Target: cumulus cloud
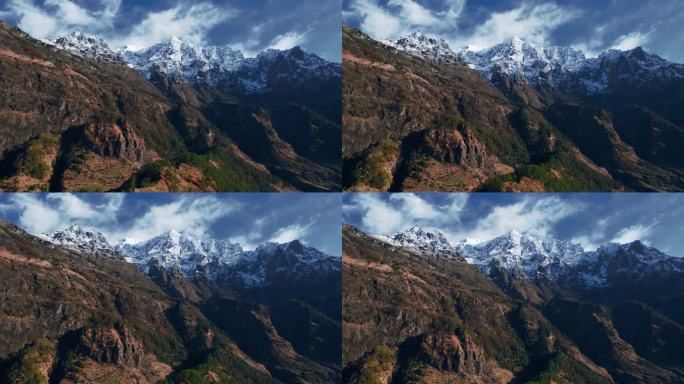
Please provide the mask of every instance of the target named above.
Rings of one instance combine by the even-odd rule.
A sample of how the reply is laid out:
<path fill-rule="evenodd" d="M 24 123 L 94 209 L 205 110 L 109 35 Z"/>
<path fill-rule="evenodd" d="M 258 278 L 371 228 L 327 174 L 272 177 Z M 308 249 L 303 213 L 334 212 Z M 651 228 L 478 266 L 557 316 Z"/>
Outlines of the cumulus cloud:
<path fill-rule="evenodd" d="M 550 33 L 560 26 L 578 17 L 580 12 L 570 8 L 564 7 L 551 3 L 536 4 L 531 2 L 523 2 L 521 6 L 507 11 L 492 13 L 486 21 L 477 27 L 472 34 L 464 38 L 457 36 L 452 39 L 452 44 L 460 46 L 468 46 L 473 50 L 486 49 L 513 37 L 517 37 L 538 44 L 543 45 L 548 43 Z"/>
<path fill-rule="evenodd" d="M 173 230 L 191 235 L 198 238 L 205 238 L 209 232 L 209 229 L 214 222 L 239 208 L 239 205 L 230 201 L 208 196 L 199 197 L 189 196 L 183 196 L 172 202 L 151 206 L 148 211 L 135 219 L 133 223 L 126 228 L 114 227 L 105 231 L 109 234 L 109 237 L 115 240 L 120 240 L 127 237 L 133 237 L 138 240 L 147 240 L 159 234 Z"/>
<path fill-rule="evenodd" d="M 485 241 L 495 237 L 503 235 L 514 230 L 523 233 L 527 233 L 536 237 L 545 238 L 551 237 L 554 226 L 564 219 L 576 213 L 582 209 L 581 205 L 563 200 L 557 197 L 550 197 L 540 198 L 536 197 L 527 197 L 518 202 L 506 205 L 495 206 L 486 216 L 476 222 L 472 228 L 467 228 L 451 235 L 463 239 L 467 238 L 479 241 Z"/>
<path fill-rule="evenodd" d="M 343 12 L 343 17 L 348 20 L 353 18 L 360 20 L 360 28 L 374 38 L 379 40 L 394 39 L 417 29 L 424 30 L 431 33 L 435 33 L 455 27 L 465 4 L 465 0 L 443 0 L 436 9 L 430 9 L 419 1 L 411 0 L 389 0 L 386 7 L 381 6 L 377 0 L 351 0 L 348 9 Z"/>
<path fill-rule="evenodd" d="M 279 229 L 268 241 L 276 243 L 287 243 L 295 240 L 302 239 L 309 234 L 312 223 L 310 223 L 305 225 L 297 224 L 290 225 Z"/>
<path fill-rule="evenodd" d="M 485 214 L 473 223 L 467 225 L 462 222 L 462 215 L 468 201 L 468 194 L 450 194 L 438 201 L 425 198 L 419 194 L 407 194 L 394 194 L 384 200 L 380 194 L 363 194 L 350 198 L 344 209 L 347 215 L 355 213 L 360 215 L 362 227 L 372 234 L 385 234 L 404 229 L 414 225 L 418 225 L 428 230 L 437 230 L 443 233 L 452 241 L 468 239 L 476 241 L 485 241 L 514 230 L 543 238 L 551 238 L 554 230 L 554 226 L 584 208 L 581 204 L 570 202 L 557 197 L 527 197 L 513 203 L 494 206 Z"/>
<path fill-rule="evenodd" d="M 52 38 L 67 33 L 72 30 L 77 29 L 92 33 L 102 32 L 111 27 L 121 5 L 121 0 L 100 0 L 97 4 L 97 9 L 89 10 L 70 0 L 45 0 L 43 7 L 38 6 L 33 0 L 10 0 L 6 5 L 6 10 L 2 12 L 5 17 L 14 16 L 18 18 L 18 27 L 24 30 L 36 38 Z"/>
<path fill-rule="evenodd" d="M 403 225 L 405 220 L 402 213 L 381 199 L 380 195 L 372 194 L 357 194 L 352 197 L 350 204 L 344 205 L 344 210 L 348 212 L 358 212 L 362 214 L 362 223 L 365 229 L 373 234 L 384 234 L 398 230 Z"/>
<path fill-rule="evenodd" d="M 247 250 L 253 250 L 260 244 L 266 242 L 286 243 L 294 240 L 317 243 L 313 238 L 319 230 L 320 214 L 292 217 L 291 212 L 275 210 L 261 213 L 239 199 L 210 195 L 179 194 L 163 201 L 146 201 L 143 209 L 140 202 L 123 194 L 103 194 L 96 196 L 65 193 L 47 194 L 11 194 L 0 200 L 0 217 L 14 216 L 17 224 L 31 233 L 36 234 L 50 233 L 74 224 L 102 232 L 110 242 L 126 241 L 134 243 L 148 240 L 173 229 L 203 240 L 223 231 L 216 226 L 230 217 L 249 217 L 248 221 L 235 228 L 229 239 Z M 136 210 L 134 217 L 131 208 Z"/>
<path fill-rule="evenodd" d="M 42 233 L 51 232 L 73 223 L 89 227 L 98 227 L 109 224 L 116 219 L 116 215 L 123 203 L 124 194 L 108 194 L 105 202 L 101 203 L 88 202 L 73 194 L 63 193 L 48 194 L 45 199 L 39 199 L 39 195 L 23 194 L 10 195 L 9 204 L 3 204 L 0 208 L 1 212 L 16 212 L 19 216 L 18 224 L 31 233 Z"/>
<path fill-rule="evenodd" d="M 633 32 L 621 36 L 617 39 L 615 41 L 611 47 L 611 49 L 622 50 L 622 51 L 629 50 L 633 49 L 637 47 L 643 46 L 649 42 L 652 32 L 645 33 L 637 32 Z"/>
<path fill-rule="evenodd" d="M 49 7 L 54 7 L 56 10 L 55 16 L 64 23 L 70 25 L 91 25 L 95 23 L 95 20 L 86 9 L 82 8 L 70 0 L 46 0 L 45 5 Z"/>
<path fill-rule="evenodd" d="M 425 4 L 415 0 L 389 0 L 386 6 L 382 6 L 375 0 L 352 0 L 343 15 L 346 20 L 354 19 L 359 20 L 360 28 L 374 38 L 381 40 L 394 39 L 413 31 L 418 30 L 442 36 L 454 47 L 467 46 L 475 50 L 488 48 L 513 37 L 519 37 L 541 45 L 547 43 L 550 35 L 556 28 L 580 16 L 580 12 L 570 7 L 564 7 L 550 2 L 546 3 L 523 1 L 518 7 L 504 11 L 491 13 L 488 18 L 471 32 L 464 33 L 456 28 L 466 4 L 466 0 L 444 0 L 437 8 L 428 8 Z"/>
<path fill-rule="evenodd" d="M 310 30 L 302 32 L 293 31 L 283 34 L 277 36 L 270 42 L 269 47 L 270 49 L 286 50 L 303 44 L 307 41 Z"/>
<path fill-rule="evenodd" d="M 9 204 L 4 204 L 0 207 L 0 211 L 4 212 L 15 211 L 18 213 L 18 221 L 20 226 L 32 233 L 41 233 L 53 231 L 59 228 L 62 218 L 58 212 L 32 194 L 13 194 L 9 200 Z"/>
<path fill-rule="evenodd" d="M 616 243 L 623 244 L 631 243 L 638 240 L 648 243 L 648 239 L 657 223 L 655 222 L 647 225 L 643 224 L 637 224 L 624 228 L 618 232 L 612 240 L 612 242 Z"/>
<path fill-rule="evenodd" d="M 414 225 L 420 225 L 428 229 L 438 229 L 448 224 L 452 225 L 459 222 L 461 213 L 467 202 L 467 194 L 456 193 L 445 195 L 443 201 L 435 202 L 429 201 L 419 194 L 407 193 L 390 194 L 388 199 L 384 199 L 382 194 L 362 194 L 354 195 L 344 207 L 345 214 L 355 213 L 360 214 L 363 227 L 372 234 L 386 234 L 405 229 Z"/>
<path fill-rule="evenodd" d="M 100 230 L 111 241 L 118 241 L 127 238 L 134 238 L 138 240 L 146 240 L 172 229 L 201 238 L 206 237 L 211 225 L 221 218 L 238 209 L 239 205 L 229 200 L 206 196 L 201 197 L 183 196 L 169 203 L 153 205 L 145 212 L 125 226 L 119 224 L 118 215 L 125 206 L 125 194 L 108 194 L 97 201 L 87 200 L 75 194 L 58 193 L 48 195 L 44 199 L 40 195 L 20 194 L 12 195 L 9 199 L 9 204 L 3 204 L 0 209 L 3 213 L 14 212 L 18 215 L 18 224 L 30 232 L 36 234 L 52 232 L 72 224 Z"/>
<path fill-rule="evenodd" d="M 35 5 L 32 0 L 10 0 L 7 6 L 9 14 L 16 15 L 19 19 L 17 26 L 37 38 L 46 38 L 61 30 L 63 26 L 58 25 L 58 20 L 54 17 Z"/>
<path fill-rule="evenodd" d="M 237 15 L 237 11 L 223 7 L 218 7 L 209 2 L 201 2 L 190 5 L 182 3 L 172 8 L 157 12 L 150 12 L 143 21 L 135 27 L 126 36 L 114 37 L 109 40 L 114 47 L 146 48 L 166 39 L 176 36 L 200 44 L 205 42 L 206 34 L 218 24 Z"/>

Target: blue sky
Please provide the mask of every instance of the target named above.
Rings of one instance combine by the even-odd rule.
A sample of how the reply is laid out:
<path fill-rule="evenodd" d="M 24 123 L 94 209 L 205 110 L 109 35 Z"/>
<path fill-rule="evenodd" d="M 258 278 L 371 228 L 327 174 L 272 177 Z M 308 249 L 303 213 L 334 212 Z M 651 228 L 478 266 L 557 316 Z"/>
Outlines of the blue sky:
<path fill-rule="evenodd" d="M 417 30 L 443 37 L 455 48 L 467 46 L 478 48 L 487 48 L 514 36 L 527 39 L 539 44 L 554 44 L 575 47 L 592 56 L 611 48 L 630 49 L 639 46 L 673 61 L 684 63 L 684 1 L 678 0 L 349 0 L 343 0 L 343 22 L 361 29 L 376 39 L 394 39 L 406 33 Z"/>
<path fill-rule="evenodd" d="M 373 193 L 369 194 L 345 194 L 343 198 L 343 220 L 371 234 L 387 234 L 417 225 L 426 229 L 439 230 L 453 242 L 466 239 L 488 240 L 515 230 L 545 239 L 572 240 L 591 250 L 609 242 L 626 243 L 639 240 L 673 256 L 684 256 L 684 227 L 681 222 L 684 215 L 684 194 L 588 193 L 557 194 L 463 193 L 444 194 L 440 193 L 400 194 Z"/>
<path fill-rule="evenodd" d="M 322 251 L 335 256 L 341 255 L 341 196 L 337 194 L 240 193 L 182 194 L 166 193 L 154 194 L 82 193 L 76 194 L 58 193 L 42 194 L 2 193 L 0 197 L 0 218 L 14 223 L 35 234 L 52 232 L 72 224 L 99 230 L 112 242 L 126 238 L 149 239 L 172 229 L 201 238 L 231 239 L 250 250 L 262 242 L 287 242 L 297 239 Z"/>
<path fill-rule="evenodd" d="M 198 43 L 220 45 L 227 44 L 243 50 L 249 56 L 269 47 L 285 49 L 298 45 L 327 59 L 340 62 L 341 58 L 341 17 L 339 0 L 159 0 L 152 1 L 141 0 L 0 0 L 0 18 L 18 26 L 37 38 L 52 38 L 76 29 L 103 37 L 113 48 L 128 46 L 146 47 L 175 35 Z"/>

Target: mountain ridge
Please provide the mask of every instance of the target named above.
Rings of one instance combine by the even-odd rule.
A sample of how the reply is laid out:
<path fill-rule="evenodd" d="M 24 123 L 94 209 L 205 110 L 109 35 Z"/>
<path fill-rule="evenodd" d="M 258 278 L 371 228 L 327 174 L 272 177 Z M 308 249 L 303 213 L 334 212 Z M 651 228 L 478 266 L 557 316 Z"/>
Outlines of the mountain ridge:
<path fill-rule="evenodd" d="M 263 285 L 268 282 L 264 269 L 255 266 L 265 264 L 278 255 L 292 256 L 287 259 L 293 265 L 281 264 L 280 268 L 294 281 L 302 274 L 310 273 L 310 269 L 325 270 L 331 272 L 339 270 L 335 257 L 323 253 L 296 240 L 284 243 L 261 243 L 253 251 L 244 251 L 240 245 L 227 240 L 206 239 L 202 240 L 184 233 L 180 233 L 173 229 L 144 241 L 133 241 L 126 239 L 110 244 L 101 232 L 94 230 L 87 230 L 75 225 L 71 225 L 50 234 L 44 234 L 40 237 L 55 244 L 80 252 L 86 252 L 107 257 L 122 259 L 137 266 L 140 270 L 149 275 L 153 268 L 159 268 L 169 273 L 176 271 L 192 281 L 205 276 L 212 280 L 221 279 L 228 275 L 234 275 L 237 269 L 237 279 L 246 287 Z"/>
<path fill-rule="evenodd" d="M 341 81 L 335 65 L 318 70 L 315 64 L 324 61 L 298 49 L 262 55 L 259 62 L 253 60 L 236 72 L 226 72 L 216 66 L 216 72 L 225 74 L 220 83 L 188 81 L 178 71 L 167 75 L 157 66 L 146 77 L 120 60 L 110 60 L 111 51 L 102 40 L 75 33 L 57 43 L 63 48 L 34 39 L 16 27 L 0 21 L 0 66 L 7 75 L 1 79 L 4 91 L 0 95 L 2 138 L 0 142 L 0 189 L 6 191 L 240 191 L 338 190 L 340 184 L 339 133 L 341 128 L 339 106 Z M 251 92 L 242 83 L 249 85 L 262 78 L 258 92 Z M 105 52 L 99 59 L 87 57 Z M 194 72 L 203 69 L 194 65 Z"/>
<path fill-rule="evenodd" d="M 681 342 L 684 338 L 683 317 L 681 313 L 684 270 L 657 273 L 645 279 L 632 279 L 628 274 L 622 284 L 600 285 L 588 288 L 573 281 L 528 280 L 517 274 L 495 273 L 488 276 L 476 265 L 436 254 L 414 252 L 415 244 L 408 248 L 399 247 L 346 224 L 343 228 L 344 252 L 343 383 L 360 384 L 369 382 L 416 383 L 594 383 L 598 384 L 679 383 L 684 377 Z M 642 243 L 603 247 L 610 277 L 614 263 L 629 262 L 629 251 L 642 256 L 647 249 Z M 525 235 L 513 233 L 498 239 L 500 245 L 512 240 L 504 249 L 526 244 Z M 631 263 L 622 269 L 633 269 Z"/>
<path fill-rule="evenodd" d="M 226 273 L 212 280 L 205 274 L 187 277 L 180 267 L 160 268 L 153 264 L 148 270 L 126 260 L 119 252 L 114 257 L 97 250 L 112 248 L 99 233 L 71 225 L 50 235 L 35 237 L 10 222 L 0 221 L 0 253 L 3 319 L 0 336 L 0 381 L 12 382 L 30 377 L 38 382 L 108 382 L 115 380 L 140 383 L 228 382 L 232 381 L 267 384 L 329 382 L 339 380 L 339 297 L 330 296 L 331 291 L 339 290 L 340 269 L 293 271 L 301 279 L 290 279 L 290 270 L 277 275 L 277 263 L 265 264 L 288 254 L 308 251 L 299 241 L 272 247 L 283 252 L 273 252 L 249 263 L 262 263 L 266 273 L 258 284 L 244 284 Z M 170 231 L 161 236 L 178 245 L 184 235 Z M 319 253 L 309 253 L 303 260 L 319 257 Z M 40 280 L 27 278 L 40 273 Z"/>
<path fill-rule="evenodd" d="M 590 288 L 610 285 L 616 275 L 623 273 L 635 280 L 647 278 L 650 273 L 673 272 L 684 272 L 684 259 L 667 255 L 637 240 L 623 244 L 611 243 L 605 244 L 592 251 L 587 251 L 580 245 L 568 240 L 543 240 L 514 230 L 494 238 L 476 243 L 461 241 L 451 244 L 440 231 L 426 232 L 416 225 L 406 230 L 389 235 L 375 236 L 375 238 L 395 246 L 424 255 L 460 261 L 475 265 L 487 276 L 494 276 L 500 269 L 512 276 L 520 277 L 531 281 L 544 280 L 556 282 L 579 282 Z M 624 258 L 623 262 L 631 261 L 629 265 L 618 271 L 609 271 L 608 264 L 619 263 L 618 254 Z"/>
<path fill-rule="evenodd" d="M 680 163 L 684 137 L 684 118 L 679 107 L 684 79 L 684 66 L 667 62 L 640 49 L 623 52 L 611 51 L 597 58 L 585 59 L 580 52 L 564 48 L 537 47 L 517 39 L 493 48 L 490 56 L 484 55 L 479 69 L 467 60 L 445 59 L 444 55 L 458 54 L 437 39 L 419 33 L 406 40 L 406 50 L 399 49 L 397 44 L 378 41 L 346 25 L 343 29 L 343 64 L 345 73 L 343 99 L 343 185 L 347 191 L 443 192 L 472 191 L 549 192 L 608 191 L 678 191 L 684 189 L 684 169 Z"/>

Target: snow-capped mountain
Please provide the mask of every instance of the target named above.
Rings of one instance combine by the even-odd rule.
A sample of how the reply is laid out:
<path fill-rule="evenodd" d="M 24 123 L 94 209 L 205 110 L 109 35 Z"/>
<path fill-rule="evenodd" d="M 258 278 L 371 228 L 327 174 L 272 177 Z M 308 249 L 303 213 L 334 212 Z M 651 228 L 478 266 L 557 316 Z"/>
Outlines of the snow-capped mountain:
<path fill-rule="evenodd" d="M 645 85 L 651 83 L 666 83 L 674 79 L 684 78 L 684 65 L 672 63 L 654 54 L 648 53 L 640 47 L 628 51 L 610 50 L 601 54 L 598 58 L 586 60 L 573 76 L 566 79 L 565 87 L 578 87 L 585 90 L 590 94 L 602 92 L 613 89 L 632 89 L 636 86 Z"/>
<path fill-rule="evenodd" d="M 100 38 L 84 34 L 79 31 L 73 31 L 66 35 L 58 38 L 53 41 L 48 40 L 47 43 L 53 45 L 58 48 L 66 51 L 81 57 L 101 60 L 105 62 L 122 62 L 121 58 L 109 47 L 105 41 Z"/>
<path fill-rule="evenodd" d="M 543 277 L 555 280 L 570 267 L 576 266 L 586 252 L 580 245 L 565 241 L 553 240 L 547 241 L 514 231 L 507 234 L 479 244 L 471 245 L 462 243 L 457 245 L 457 249 L 464 255 L 467 261 L 478 266 L 488 276 L 493 268 L 503 269 L 512 274 L 532 280 Z"/>
<path fill-rule="evenodd" d="M 167 271 L 178 267 L 187 277 L 192 277 L 199 272 L 206 271 L 209 275 L 213 275 L 219 269 L 227 265 L 235 264 L 244 253 L 240 246 L 225 240 L 216 240 L 202 241 L 189 235 L 180 233 L 174 230 L 145 241 L 133 244 L 127 243 L 120 243 L 115 245 L 116 249 L 126 257 L 126 261 L 139 265 L 144 272 L 148 272 L 150 266 L 155 265 Z"/>
<path fill-rule="evenodd" d="M 428 232 L 417 226 L 413 226 L 407 230 L 388 235 L 380 235 L 375 237 L 392 245 L 406 249 L 422 255 L 457 259 L 463 261 L 463 258 L 454 246 L 451 245 L 443 234 L 439 232 Z"/>
<path fill-rule="evenodd" d="M 385 43 L 397 49 L 419 57 L 423 57 L 447 63 L 454 63 L 459 61 L 458 55 L 453 51 L 445 40 L 435 36 L 430 36 L 423 33 L 424 32 L 417 31 L 393 41 L 388 41 Z"/>
<path fill-rule="evenodd" d="M 555 46 L 547 47 L 540 47 L 530 42 L 515 37 L 507 41 L 485 50 L 474 52 L 466 49 L 458 52 L 459 56 L 471 67 L 483 73 L 487 79 L 491 79 L 495 71 L 505 74 L 510 77 L 520 73 L 530 84 L 537 85 L 547 83 L 557 87 L 569 74 L 578 72 L 587 60 L 582 52 L 572 48 Z"/>
<path fill-rule="evenodd" d="M 41 234 L 40 237 L 54 244 L 59 245 L 77 252 L 84 252 L 95 255 L 107 257 L 120 258 L 121 256 L 111 244 L 107 240 L 103 234 L 98 231 L 94 230 L 85 229 L 77 225 L 72 225 L 65 228 L 49 234 Z"/>
<path fill-rule="evenodd" d="M 514 81 L 523 81 L 534 86 L 548 85 L 554 87 L 593 94 L 608 92 L 617 88 L 646 84 L 650 82 L 666 82 L 673 79 L 684 78 L 684 65 L 672 63 L 639 47 L 628 51 L 609 50 L 594 58 L 587 58 L 582 51 L 569 47 L 552 46 L 544 47 L 516 37 L 484 50 L 473 50 L 466 48 L 453 51 L 444 39 L 415 32 L 394 41 L 385 42 L 390 46 L 416 56 L 452 63 L 462 60 L 470 67 L 482 73 L 484 77 L 491 81 L 500 75 L 504 75 Z"/>
<path fill-rule="evenodd" d="M 243 285 L 248 287 L 267 285 L 276 280 L 296 280 L 318 274 L 340 271 L 341 265 L 339 257 L 329 256 L 296 240 L 286 244 L 266 243 L 261 245 L 253 251 L 244 251 L 239 245 L 226 240 L 201 240 L 189 235 L 172 230 L 146 241 L 124 240 L 113 245 L 108 242 L 102 233 L 73 225 L 51 234 L 40 235 L 43 239 L 72 250 L 107 257 L 122 258 L 136 266 L 148 275 L 153 267 L 171 273 L 178 273 L 192 280 L 202 276 L 218 282 Z"/>
<path fill-rule="evenodd" d="M 318 80 L 339 79 L 341 75 L 341 64 L 330 62 L 314 54 L 306 52 L 299 47 L 283 50 L 268 49 L 251 58 L 246 58 L 242 52 L 229 46 L 199 46 L 189 41 L 174 37 L 145 49 L 126 47 L 114 52 L 110 48 L 102 39 L 77 32 L 73 32 L 50 43 L 56 47 L 83 57 L 111 62 L 123 62 L 143 75 L 146 79 L 150 79 L 153 73 L 161 73 L 170 79 L 178 76 L 192 85 L 201 84 L 223 87 L 232 91 L 243 92 L 247 94 L 265 92 L 284 86 L 298 85 L 310 80 Z"/>
<path fill-rule="evenodd" d="M 240 281 L 247 286 L 259 286 L 272 284 L 293 282 L 313 276 L 322 276 L 332 273 L 339 273 L 341 266 L 341 260 L 323 253 L 298 241 L 298 240 L 282 244 L 272 243 L 266 243 L 259 246 L 253 251 L 245 252 L 233 267 L 223 269 L 218 278 L 224 281 Z"/>
<path fill-rule="evenodd" d="M 544 240 L 514 231 L 484 242 L 462 241 L 451 245 L 440 232 L 427 232 L 418 227 L 413 227 L 407 230 L 389 235 L 374 236 L 378 239 L 394 246 L 427 256 L 433 256 L 463 260 L 478 267 L 485 275 L 490 276 L 503 271 L 509 275 L 531 281 L 551 281 L 569 284 L 578 284 L 588 287 L 597 287 L 610 286 L 622 281 L 646 279 L 652 276 L 674 273 L 684 273 L 684 260 L 667 255 L 638 241 L 628 244 L 608 244 L 595 251 L 585 251 L 579 244 L 561 240 Z"/>
<path fill-rule="evenodd" d="M 129 66 L 139 71 L 144 77 L 149 79 L 152 72 L 157 70 L 169 76 L 179 72 L 189 83 L 195 83 L 203 78 L 212 83 L 217 81 L 223 73 L 236 69 L 244 59 L 243 53 L 230 47 L 219 47 L 215 46 L 199 47 L 187 41 L 175 37 L 157 44 L 149 48 L 141 50 L 135 50 L 123 49 L 119 51 L 120 55 Z"/>
<path fill-rule="evenodd" d="M 684 259 L 670 256 L 652 247 L 647 246 L 638 240 L 628 244 L 617 244 L 613 243 L 605 245 L 595 251 L 585 254 L 572 270 L 572 274 L 565 276 L 568 282 L 578 281 L 590 287 L 603 286 L 609 286 L 617 284 L 625 284 L 629 285 L 637 281 L 646 281 L 659 277 L 677 273 L 684 273 Z"/>
<path fill-rule="evenodd" d="M 292 85 L 300 85 L 312 80 L 338 80 L 341 76 L 341 64 L 330 62 L 314 54 L 306 52 L 299 47 L 295 47 L 287 50 L 279 50 L 271 49 L 261 52 L 254 58 L 248 58 L 244 60 L 232 71 L 226 73 L 219 81 L 218 85 L 233 90 L 254 93 L 279 89 L 287 89 Z"/>

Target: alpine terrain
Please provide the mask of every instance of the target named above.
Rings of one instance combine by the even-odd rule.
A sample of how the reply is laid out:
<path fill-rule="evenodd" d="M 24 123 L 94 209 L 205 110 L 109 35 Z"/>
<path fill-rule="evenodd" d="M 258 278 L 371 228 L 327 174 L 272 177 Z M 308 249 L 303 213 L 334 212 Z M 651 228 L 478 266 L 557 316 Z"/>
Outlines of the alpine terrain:
<path fill-rule="evenodd" d="M 341 315 L 340 289 L 341 266 L 339 257 L 328 256 L 297 241 L 284 244 L 266 243 L 249 252 L 226 240 L 201 240 L 172 230 L 146 241 L 127 240 L 113 245 L 99 232 L 74 226 L 49 234 L 34 236 L 7 222 L 0 223 L 0 383 L 327 383 L 340 381 Z"/>
<path fill-rule="evenodd" d="M 282 190 L 333 191 L 341 189 L 340 134 L 341 112 L 340 107 L 341 65 L 329 62 L 298 47 L 286 50 L 267 50 L 250 59 L 229 46 L 199 46 L 175 37 L 146 49 L 123 49 L 115 53 L 102 39 L 76 31 L 52 41 L 39 41 L 0 20 L 0 190 L 11 191 L 271 191 Z"/>
<path fill-rule="evenodd" d="M 684 383 L 684 259 L 669 256 L 638 241 L 628 244 L 607 244 L 594 251 L 586 251 L 579 245 L 567 241 L 539 239 L 529 235 L 514 232 L 483 242 L 463 241 L 452 244 L 441 234 L 416 227 L 391 235 L 371 236 L 345 224 L 343 250 L 343 383 Z"/>
<path fill-rule="evenodd" d="M 516 37 L 485 50 L 453 49 L 444 39 L 416 32 L 394 41 L 379 42 L 346 25 L 343 29 L 343 181 L 345 189 L 352 191 L 682 191 L 684 186 L 684 116 L 681 111 L 684 98 L 684 65 L 670 62 L 641 48 L 625 51 L 611 50 L 588 59 L 583 52 L 567 47 L 542 47 Z"/>

